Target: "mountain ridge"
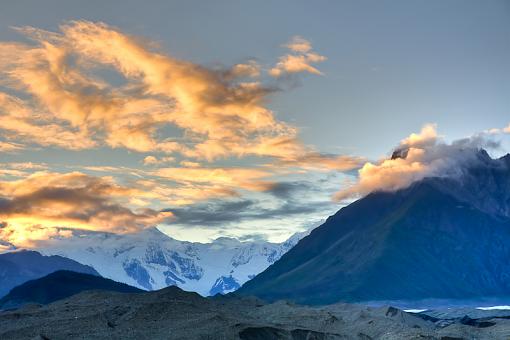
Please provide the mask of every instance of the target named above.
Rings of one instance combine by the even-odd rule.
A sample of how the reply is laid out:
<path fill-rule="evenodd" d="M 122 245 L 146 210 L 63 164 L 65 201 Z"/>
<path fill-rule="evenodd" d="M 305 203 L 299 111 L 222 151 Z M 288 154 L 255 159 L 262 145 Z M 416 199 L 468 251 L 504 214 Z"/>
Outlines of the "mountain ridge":
<path fill-rule="evenodd" d="M 143 292 L 140 289 L 94 275 L 64 270 L 58 270 L 43 277 L 25 282 L 14 288 L 5 296 L 0 301 L 0 308 L 6 309 L 17 308 L 28 303 L 46 304 L 63 299 L 87 290 L 103 290 L 127 293 L 132 293 Z"/>
<path fill-rule="evenodd" d="M 50 256 L 45 256 L 36 251 L 24 250 L 18 250 L 13 252 L 0 254 L 0 297 L 4 296 L 13 288 L 27 281 L 45 276 L 57 270 L 69 270 L 86 273 L 99 276 L 99 273 L 95 269 L 68 258 L 56 255 Z"/>

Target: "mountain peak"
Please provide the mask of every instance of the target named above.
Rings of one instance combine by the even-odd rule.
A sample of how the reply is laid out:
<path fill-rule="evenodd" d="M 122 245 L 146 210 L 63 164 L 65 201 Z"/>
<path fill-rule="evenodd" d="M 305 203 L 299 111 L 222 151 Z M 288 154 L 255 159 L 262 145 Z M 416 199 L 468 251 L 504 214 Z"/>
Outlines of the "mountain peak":
<path fill-rule="evenodd" d="M 481 149 L 477 154 L 477 158 L 478 162 L 470 163 L 466 166 L 457 174 L 447 177 L 440 177 L 425 179 L 434 185 L 437 189 L 450 195 L 462 202 L 467 203 L 489 214 L 510 217 L 510 154 L 497 159 L 491 158 L 485 150 Z"/>
<path fill-rule="evenodd" d="M 152 237 L 166 237 L 171 238 L 171 237 L 164 233 L 156 227 L 150 227 L 146 228 L 142 229 L 143 230 L 137 233 L 140 234 L 141 234 Z"/>
<path fill-rule="evenodd" d="M 492 157 L 491 157 L 485 149 L 481 148 L 479 150 L 478 148 L 477 156 L 481 159 L 489 161 L 493 161 Z"/>

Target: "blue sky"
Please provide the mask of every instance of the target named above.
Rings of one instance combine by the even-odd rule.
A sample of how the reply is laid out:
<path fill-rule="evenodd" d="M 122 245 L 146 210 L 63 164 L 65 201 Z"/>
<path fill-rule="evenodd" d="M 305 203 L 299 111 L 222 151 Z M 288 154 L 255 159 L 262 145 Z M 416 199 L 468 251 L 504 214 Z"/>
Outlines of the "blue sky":
<path fill-rule="evenodd" d="M 59 235 L 59 227 L 75 227 L 120 232 L 132 231 L 158 220 L 170 235 L 183 239 L 206 241 L 217 236 L 262 237 L 280 240 L 295 232 L 316 224 L 343 204 L 330 199 L 334 194 L 356 181 L 356 170 L 366 161 L 376 162 L 389 154 L 406 137 L 429 123 L 436 124 L 437 137 L 449 141 L 471 136 L 493 128 L 503 130 L 510 122 L 510 5 L 508 1 L 395 1 L 214 1 L 108 1 L 19 1 L 3 4 L 0 13 L 0 39 L 6 52 L 10 42 L 22 43 L 18 54 L 46 42 L 55 43 L 47 31 L 65 36 L 60 26 L 74 20 L 95 24 L 104 23 L 107 32 L 118 32 L 151 51 L 208 70 L 207 76 L 233 70 L 233 65 L 257 65 L 256 81 L 265 92 L 256 109 L 269 110 L 272 119 L 285 125 L 285 136 L 299 139 L 298 146 L 292 142 L 293 153 L 291 161 L 287 149 L 275 156 L 273 151 L 247 151 L 248 144 L 238 144 L 240 149 L 219 157 L 197 157 L 161 150 L 163 140 L 194 144 L 200 127 L 166 123 L 158 117 L 150 128 L 156 129 L 154 149 L 130 144 L 109 130 L 119 126 L 119 118 L 111 119 L 108 126 L 98 126 L 100 119 L 87 126 L 87 131 L 98 129 L 92 139 L 95 144 L 77 149 L 56 141 L 27 136 L 27 131 L 3 129 L 2 142 L 17 146 L 0 153 L 5 170 L 2 180 L 23 187 L 36 175 L 66 191 L 71 186 L 106 200 L 90 188 L 100 182 L 118 195 L 113 202 L 101 201 L 101 210 L 94 204 L 91 212 L 104 212 L 113 205 L 141 220 L 128 229 L 121 226 L 125 219 L 113 224 L 70 215 L 63 219 L 44 215 L 48 207 L 43 206 L 29 219 L 0 211 L 0 217 L 27 234 L 39 232 L 32 220 L 41 219 L 45 234 Z M 24 101 L 28 115 L 51 115 L 51 121 L 67 132 L 73 120 L 66 108 L 41 93 L 35 94 L 27 84 L 27 64 L 19 65 L 12 61 L 15 57 L 4 52 L 1 68 L 14 78 L 0 84 L 0 91 Z M 87 51 L 74 49 L 65 62 L 74 67 L 73 58 L 85 57 L 102 66 L 77 65 L 108 83 L 110 95 L 121 88 L 123 99 L 130 90 L 123 85 L 140 86 L 138 75 L 126 74 L 104 59 L 98 61 Z M 310 57 L 307 65 L 315 70 L 281 68 L 282 76 L 271 76 L 271 71 L 287 56 Z M 188 176 L 202 176 L 220 168 L 227 171 L 228 181 L 192 181 Z M 509 151 L 508 135 L 493 133 L 490 138 L 502 142 L 501 147 L 492 151 L 495 156 Z M 28 29 L 12 29 L 27 26 L 38 29 L 42 39 L 30 41 Z M 301 39 L 311 45 L 304 52 L 288 46 Z M 19 198 L 13 189 L 0 194 L 11 203 Z M 196 199 L 182 198 L 183 186 L 193 191 Z M 174 169 L 170 178 L 154 174 L 161 169 Z M 64 52 L 73 37 L 55 44 Z M 162 210 L 173 215 L 163 219 L 154 218 Z M 86 95 L 92 86 L 103 86 L 93 83 L 79 90 Z M 240 211 L 234 218 L 226 212 L 234 207 Z M 99 141 L 108 129 L 111 138 Z M 75 84 L 65 89 L 69 94 L 76 90 Z M 185 173 L 175 168 L 196 168 Z M 146 102 L 133 103 L 145 110 Z M 335 161 L 351 165 L 330 166 Z M 33 124 L 39 126 L 48 120 L 42 119 Z M 230 86 L 240 85 L 229 78 Z M 151 95 L 162 89 L 153 87 Z M 142 178 L 152 182 L 141 185 Z M 232 173 L 232 167 L 243 172 Z M 9 110 L 4 102 L 3 113 Z"/>

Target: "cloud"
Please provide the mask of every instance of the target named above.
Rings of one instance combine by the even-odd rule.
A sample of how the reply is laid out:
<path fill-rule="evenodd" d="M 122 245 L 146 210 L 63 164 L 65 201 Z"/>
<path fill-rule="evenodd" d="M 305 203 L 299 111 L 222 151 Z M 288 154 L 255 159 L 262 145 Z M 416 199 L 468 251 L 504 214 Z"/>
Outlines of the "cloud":
<path fill-rule="evenodd" d="M 155 179 L 142 179 L 135 182 L 136 186 L 145 191 L 151 193 L 152 197 L 167 206 L 177 206 L 193 204 L 197 202 L 225 197 L 239 197 L 240 193 L 235 189 L 224 185 L 212 184 L 205 182 L 168 181 L 163 178 L 159 178 Z"/>
<path fill-rule="evenodd" d="M 174 162 L 175 160 L 175 158 L 174 157 L 170 157 L 168 156 L 159 158 L 159 159 L 154 156 L 146 156 L 143 160 L 143 164 L 146 165 L 156 165 L 161 164 Z"/>
<path fill-rule="evenodd" d="M 45 163 L 22 162 L 21 162 L 13 162 L 9 163 L 3 163 L 3 165 L 11 168 L 25 170 L 40 170 L 47 169 L 48 165 Z"/>
<path fill-rule="evenodd" d="M 302 181 L 290 181 L 286 182 L 278 182 L 274 184 L 268 192 L 278 198 L 283 199 L 289 199 L 293 198 L 296 193 L 302 191 L 308 191 L 313 189 L 309 183 Z"/>
<path fill-rule="evenodd" d="M 1 70 L 6 79 L 3 85 L 25 92 L 33 99 L 29 102 L 11 96 L 10 101 L 21 109 L 41 112 L 41 119 L 49 126 L 57 126 L 74 135 L 79 142 L 74 148 L 94 147 L 101 142 L 114 148 L 121 147 L 137 151 L 185 152 L 196 157 L 216 158 L 215 150 L 204 150 L 212 140 L 222 156 L 228 149 L 225 144 L 238 143 L 238 154 L 243 145 L 268 136 L 283 134 L 294 134 L 294 130 L 283 123 L 276 121 L 271 111 L 262 106 L 262 102 L 271 89 L 264 87 L 257 82 L 242 82 L 238 78 L 258 76 L 256 63 L 239 64 L 228 70 L 213 70 L 153 51 L 138 39 L 129 36 L 105 24 L 82 21 L 74 21 L 61 26 L 62 34 L 49 32 L 29 27 L 18 28 L 19 32 L 33 39 L 36 45 L 24 44 L 1 43 Z M 23 135 L 14 124 L 0 126 L 44 145 L 50 144 L 67 147 L 56 138 L 62 131 L 40 135 L 36 133 L 41 124 L 27 120 Z M 171 140 L 157 137 L 158 129 L 167 124 L 174 125 L 193 137 L 191 141 L 198 145 L 196 149 Z M 111 67 L 124 76 L 126 84 L 122 86 L 113 86 L 93 72 L 98 67 Z"/>
<path fill-rule="evenodd" d="M 277 90 L 273 87 L 264 85 L 257 79 L 260 75 L 260 66 L 254 60 L 221 69 L 209 68 L 170 56 L 156 50 L 153 43 L 148 43 L 105 24 L 86 21 L 72 21 L 60 26 L 60 33 L 50 32 L 30 27 L 17 28 L 17 31 L 31 39 L 33 43 L 16 43 L 0 42 L 0 66 L 1 84 L 13 93 L 23 93 L 20 97 L 0 92 L 0 127 L 11 141 L 78 150 L 94 148 L 106 145 L 112 148 L 124 148 L 139 152 L 177 153 L 191 161 L 204 160 L 211 162 L 221 158 L 255 156 L 273 158 L 284 163 L 293 162 L 296 167 L 301 159 L 303 165 L 335 170 L 344 168 L 339 161 L 350 161 L 318 153 L 297 138 L 298 129 L 277 119 L 272 111 L 266 107 L 268 96 Z M 285 73 L 308 72 L 321 74 L 310 64 L 326 60 L 311 50 L 310 42 L 300 37 L 294 37 L 286 46 L 292 53 L 281 58 L 271 73 L 279 76 Z M 124 78 L 121 85 L 109 83 L 98 71 L 107 68 L 117 72 Z M 167 137 L 163 132 L 166 127 L 176 127 L 182 136 Z M 153 154 L 147 158 L 147 164 L 156 165 Z"/>
<path fill-rule="evenodd" d="M 15 250 L 16 248 L 15 246 L 5 241 L 0 240 L 0 253 L 9 252 Z M 2 223 L 0 223 L 0 228 L 2 228 Z"/>
<path fill-rule="evenodd" d="M 22 149 L 22 145 L 16 143 L 12 143 L 0 141 L 0 152 L 10 152 Z"/>
<path fill-rule="evenodd" d="M 33 44 L 0 42 L 0 72 L 3 77 L 2 85 L 17 92 L 24 92 L 23 99 L 6 93 L 0 94 L 0 129 L 8 132 L 13 140 L 72 149 L 84 149 L 107 145 L 113 148 L 124 148 L 140 152 L 179 153 L 185 157 L 213 161 L 219 158 L 251 156 L 270 157 L 287 160 L 306 157 L 310 150 L 297 139 L 297 128 L 276 119 L 272 111 L 265 106 L 268 96 L 277 90 L 256 80 L 248 79 L 260 77 L 260 66 L 253 60 L 222 69 L 211 69 L 158 52 L 152 43 L 147 43 L 105 24 L 86 21 L 70 21 L 60 27 L 61 33 L 50 32 L 30 27 L 21 27 L 16 30 L 31 39 Z M 286 73 L 308 72 L 322 74 L 310 64 L 327 59 L 311 50 L 310 42 L 300 37 L 294 37 L 286 46 L 292 53 L 282 57 L 270 73 L 278 77 Z M 113 86 L 96 71 L 109 67 L 122 75 L 125 84 Z M 160 133 L 165 126 L 176 126 L 182 133 L 181 141 L 166 137 Z"/>
<path fill-rule="evenodd" d="M 343 172 L 349 171 L 360 168 L 366 160 L 361 157 L 340 155 L 324 154 L 312 151 L 307 152 L 307 153 L 300 155 L 293 159 L 289 157 L 286 159 L 282 159 L 280 164 L 283 164 L 287 166 L 293 166 L 310 170 L 324 170 L 328 171 L 335 170 Z"/>
<path fill-rule="evenodd" d="M 231 69 L 226 72 L 227 79 L 234 79 L 238 78 L 247 77 L 256 78 L 260 76 L 260 65 L 255 61 L 251 60 L 250 62 L 244 63 L 234 65 Z"/>
<path fill-rule="evenodd" d="M 242 189 L 256 191 L 264 191 L 270 188 L 274 183 L 268 179 L 272 174 L 266 170 L 254 168 L 242 168 L 238 167 L 226 168 L 175 167 L 171 168 L 160 168 L 151 173 L 153 175 L 183 184 L 204 184 L 210 187 L 216 187 L 225 188 L 234 191 L 239 188 Z"/>
<path fill-rule="evenodd" d="M 158 159 L 156 157 L 152 156 L 148 156 L 143 159 L 143 164 L 145 165 L 149 165 L 158 164 Z"/>
<path fill-rule="evenodd" d="M 451 176 L 458 175 L 466 162 L 473 162 L 476 158 L 476 151 L 483 147 L 495 148 L 499 145 L 482 135 L 476 135 L 472 137 L 455 141 L 449 144 L 443 141 L 437 133 L 435 125 L 428 124 L 417 134 L 413 133 L 407 138 L 403 140 L 393 152 L 390 158 L 383 159 L 376 163 L 367 162 L 359 169 L 357 183 L 338 192 L 335 196 L 336 200 L 341 200 L 363 196 L 375 191 L 393 191 L 405 188 L 414 182 L 430 176 Z"/>
<path fill-rule="evenodd" d="M 180 164 L 181 166 L 189 168 L 197 168 L 201 166 L 201 164 L 197 162 L 187 161 L 181 161 Z"/>
<path fill-rule="evenodd" d="M 95 147 L 96 143 L 87 137 L 84 133 L 72 128 L 60 125 L 51 121 L 51 118 L 40 112 L 37 108 L 29 107 L 27 103 L 16 97 L 0 92 L 0 130 L 4 130 L 4 137 L 16 140 L 20 143 L 16 143 L 18 149 L 23 148 L 22 142 L 35 142 L 40 145 L 45 146 L 58 146 L 63 148 L 76 150 Z"/>
<path fill-rule="evenodd" d="M 330 201 L 322 202 L 308 202 L 286 201 L 279 205 L 276 205 L 270 208 L 265 206 L 256 200 L 244 199 L 232 201 L 224 201 L 220 200 L 212 202 L 205 202 L 183 207 L 167 209 L 175 217 L 173 224 L 189 226 L 219 227 L 228 229 L 235 225 L 245 221 L 256 221 L 260 222 L 277 218 L 280 219 L 298 215 L 305 215 L 318 212 L 330 205 Z"/>
<path fill-rule="evenodd" d="M 284 45 L 284 46 L 288 48 L 292 53 L 280 57 L 279 61 L 274 67 L 269 70 L 269 74 L 274 77 L 280 77 L 287 74 L 306 72 L 318 75 L 323 75 L 320 71 L 310 64 L 320 63 L 328 59 L 327 58 L 312 51 L 312 47 L 310 42 L 303 38 L 295 35 L 290 42 Z"/>
<path fill-rule="evenodd" d="M 6 223 L 5 227 L 0 230 L 0 239 L 18 246 L 30 246 L 33 242 L 50 237 L 68 235 L 69 231 L 62 234 L 61 228 L 77 228 L 89 230 L 95 230 L 119 232 L 131 232 L 160 223 L 171 217 L 171 214 L 144 208 L 133 207 L 130 200 L 133 197 L 150 197 L 151 193 L 145 193 L 137 189 L 120 186 L 114 183 L 112 179 L 107 177 L 93 177 L 77 172 L 64 174 L 44 172 L 37 172 L 19 180 L 0 182 L 0 220 Z"/>
<path fill-rule="evenodd" d="M 300 36 L 294 36 L 289 43 L 285 44 L 284 46 L 288 48 L 292 51 L 298 53 L 306 53 L 312 50 L 312 48 L 311 43 L 307 40 Z"/>
<path fill-rule="evenodd" d="M 15 163 L 14 161 L 10 163 L 0 163 L 0 177 L 10 176 L 13 177 L 17 177 L 22 178 L 28 176 L 30 172 L 42 170 L 47 169 L 47 165 L 43 163 L 21 162 Z"/>
<path fill-rule="evenodd" d="M 277 242 L 287 239 L 293 233 L 313 226 L 317 226 L 324 217 L 335 212 L 338 208 L 337 204 L 331 201 L 331 195 L 337 189 L 330 181 L 314 180 L 304 180 L 298 176 L 293 180 L 288 178 L 283 182 L 275 182 L 262 194 L 253 194 L 245 196 L 220 198 L 177 207 L 170 207 L 165 210 L 172 213 L 175 217 L 171 224 L 159 226 L 178 239 L 192 240 L 206 242 L 221 236 L 241 238 L 247 235 L 251 237 L 255 235 Z M 316 173 L 317 177 L 325 180 L 330 174 Z"/>
<path fill-rule="evenodd" d="M 507 127 L 499 128 L 492 128 L 485 131 L 485 133 L 489 134 L 490 135 L 497 135 L 501 134 L 510 133 L 510 123 Z"/>
<path fill-rule="evenodd" d="M 235 222 L 239 222 L 246 210 L 253 206 L 256 202 L 249 200 L 241 200 L 239 201 L 227 201 L 207 202 L 179 208 L 167 209 L 175 218 L 174 223 L 189 225 L 216 226 L 226 226 L 227 223 Z"/>

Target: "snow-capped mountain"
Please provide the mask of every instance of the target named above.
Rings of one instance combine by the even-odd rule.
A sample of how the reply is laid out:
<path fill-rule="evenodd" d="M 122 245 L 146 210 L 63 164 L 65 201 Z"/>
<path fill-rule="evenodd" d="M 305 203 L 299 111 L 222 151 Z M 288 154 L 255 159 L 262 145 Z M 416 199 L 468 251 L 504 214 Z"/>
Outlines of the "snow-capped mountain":
<path fill-rule="evenodd" d="M 230 238 L 219 238 L 211 243 L 194 243 L 175 240 L 155 228 L 150 228 L 138 233 L 121 235 L 106 233 L 83 232 L 72 237 L 48 244 L 38 249 L 43 254 L 63 256 L 91 266 L 104 277 L 148 290 L 160 289 L 174 284 L 187 291 L 194 291 L 204 296 L 227 293 L 235 290 L 248 280 L 252 278 L 277 260 L 309 232 L 297 233 L 283 243 L 272 243 L 263 241 L 245 242 Z"/>

